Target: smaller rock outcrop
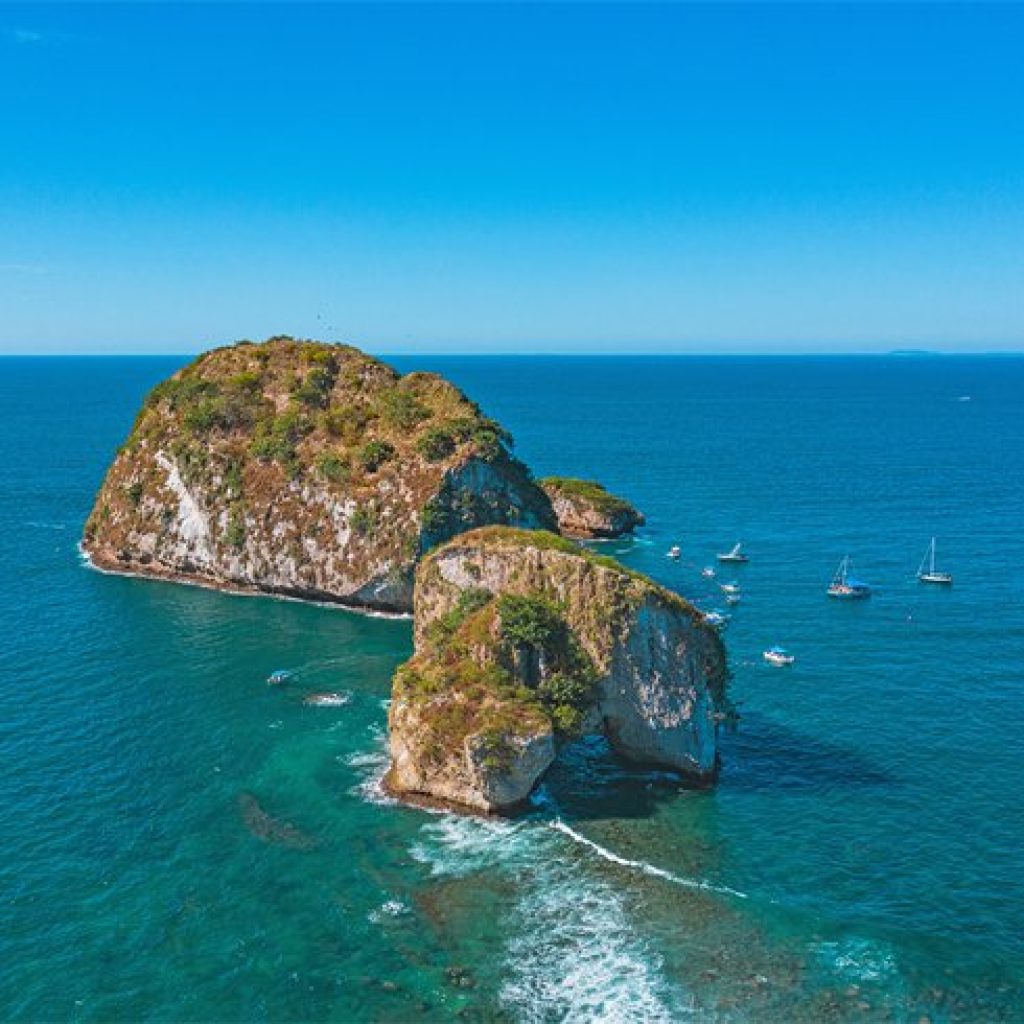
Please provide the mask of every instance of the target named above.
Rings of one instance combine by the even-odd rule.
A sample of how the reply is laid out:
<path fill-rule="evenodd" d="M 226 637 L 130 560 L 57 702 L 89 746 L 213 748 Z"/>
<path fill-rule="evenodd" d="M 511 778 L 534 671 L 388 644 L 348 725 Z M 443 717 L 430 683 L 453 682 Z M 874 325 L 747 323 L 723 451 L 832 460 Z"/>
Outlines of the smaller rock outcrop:
<path fill-rule="evenodd" d="M 550 498 L 558 520 L 559 529 L 563 534 L 583 539 L 606 539 L 619 537 L 644 524 L 646 518 L 629 502 L 610 493 L 598 482 L 564 477 L 548 477 L 538 482 Z"/>
<path fill-rule="evenodd" d="M 426 557 L 417 571 L 415 597 L 415 654 L 396 673 L 389 716 L 391 765 L 386 784 L 393 793 L 491 812 L 510 810 L 523 801 L 555 758 L 559 743 L 588 733 L 603 733 L 620 754 L 635 761 L 668 767 L 697 780 L 712 780 L 717 770 L 717 713 L 725 704 L 726 662 L 721 640 L 689 603 L 641 575 L 553 533 L 490 526 L 459 536 Z"/>

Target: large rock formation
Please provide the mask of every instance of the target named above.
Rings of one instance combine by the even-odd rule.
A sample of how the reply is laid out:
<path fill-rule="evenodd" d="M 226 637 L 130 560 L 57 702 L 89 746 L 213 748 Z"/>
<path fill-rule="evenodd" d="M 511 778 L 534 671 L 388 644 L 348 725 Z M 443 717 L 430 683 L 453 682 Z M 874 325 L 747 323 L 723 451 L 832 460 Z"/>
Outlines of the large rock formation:
<path fill-rule="evenodd" d="M 619 537 L 644 524 L 645 518 L 632 504 L 608 492 L 601 484 L 591 481 L 562 477 L 548 477 L 538 482 L 551 499 L 561 532 L 566 535 L 586 539 L 603 539 Z"/>
<path fill-rule="evenodd" d="M 451 384 L 431 373 L 402 375 L 353 348 L 279 338 L 258 345 L 248 342 L 208 352 L 152 391 L 108 473 L 85 529 L 84 549 L 100 568 L 182 579 L 228 588 L 273 592 L 393 611 L 411 611 L 414 566 L 422 552 L 458 533 L 490 522 L 554 529 L 555 519 L 548 498 L 531 480 L 524 466 L 508 454 L 509 436 Z"/>
<path fill-rule="evenodd" d="M 603 732 L 618 752 L 635 761 L 668 767 L 701 781 L 713 778 L 716 771 L 717 713 L 725 703 L 726 665 L 722 641 L 690 604 L 647 578 L 550 533 L 491 527 L 464 534 L 427 556 L 416 573 L 415 655 L 396 672 L 389 718 L 392 763 L 386 785 L 394 792 L 487 811 L 510 809 L 523 800 L 555 757 L 558 742 L 584 733 Z"/>

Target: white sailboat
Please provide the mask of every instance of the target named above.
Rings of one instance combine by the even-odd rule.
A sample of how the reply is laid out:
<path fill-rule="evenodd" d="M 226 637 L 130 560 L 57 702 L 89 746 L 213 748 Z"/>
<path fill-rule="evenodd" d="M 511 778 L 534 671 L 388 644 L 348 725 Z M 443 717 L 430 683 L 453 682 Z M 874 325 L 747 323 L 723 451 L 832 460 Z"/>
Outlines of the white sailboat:
<path fill-rule="evenodd" d="M 937 571 L 935 567 L 936 549 L 936 538 L 933 537 L 918 569 L 917 577 L 920 582 L 925 583 L 944 585 L 951 585 L 953 581 L 952 575 L 948 573 Z"/>
<path fill-rule="evenodd" d="M 717 554 L 717 558 L 719 562 L 728 563 L 745 563 L 749 561 L 749 557 L 742 552 L 742 543 L 738 542 L 729 552 Z"/>

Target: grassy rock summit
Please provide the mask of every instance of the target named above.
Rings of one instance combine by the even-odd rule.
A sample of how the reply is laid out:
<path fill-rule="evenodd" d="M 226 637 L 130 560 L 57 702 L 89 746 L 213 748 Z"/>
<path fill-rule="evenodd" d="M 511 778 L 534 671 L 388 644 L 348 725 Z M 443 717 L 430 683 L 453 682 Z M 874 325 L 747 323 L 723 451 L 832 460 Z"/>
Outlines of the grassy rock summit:
<path fill-rule="evenodd" d="M 645 517 L 629 502 L 610 493 L 598 482 L 564 477 L 550 477 L 537 481 L 551 499 L 557 518 L 560 531 L 566 535 L 587 539 L 615 538 L 631 532 L 645 522 Z"/>
<path fill-rule="evenodd" d="M 280 593 L 391 611 L 411 611 L 414 567 L 422 553 L 460 532 L 487 524 L 511 524 L 528 528 L 556 528 L 550 501 L 510 452 L 511 438 L 453 385 L 432 373 L 401 374 L 354 348 L 278 337 L 261 344 L 245 342 L 205 353 L 152 391 L 105 479 L 85 529 L 83 547 L 97 567 L 193 581 L 227 588 Z"/>
<path fill-rule="evenodd" d="M 396 672 L 389 718 L 392 764 L 386 784 L 392 792 L 488 811 L 508 810 L 524 800 L 555 757 L 559 742 L 602 731 L 620 754 L 635 761 L 665 766 L 700 780 L 713 779 L 717 765 L 717 713 L 725 705 L 726 659 L 720 637 L 685 600 L 617 563 L 550 533 L 489 526 L 460 536 L 426 556 L 416 574 L 415 655 Z"/>

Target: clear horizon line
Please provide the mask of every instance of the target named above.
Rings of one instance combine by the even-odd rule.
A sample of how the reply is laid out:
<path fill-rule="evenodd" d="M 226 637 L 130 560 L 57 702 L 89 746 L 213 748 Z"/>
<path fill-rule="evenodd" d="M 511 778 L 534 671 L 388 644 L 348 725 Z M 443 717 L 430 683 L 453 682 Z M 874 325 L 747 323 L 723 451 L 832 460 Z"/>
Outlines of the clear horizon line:
<path fill-rule="evenodd" d="M 914 349 L 819 351 L 684 351 L 662 350 L 635 351 L 601 350 L 557 350 L 553 351 L 523 350 L 470 351 L 462 350 L 384 350 L 352 345 L 369 355 L 379 358 L 410 358 L 418 356 L 472 358 L 850 358 L 856 357 L 914 359 L 980 357 L 1003 358 L 1024 357 L 1024 349 L 948 350 Z M 142 351 L 113 352 L 109 351 L 0 352 L 0 359 L 117 358 L 194 358 L 208 351 L 231 346 L 231 342 L 195 350 L 150 352 Z M 326 342 L 326 344 L 351 344 L 347 342 Z"/>

